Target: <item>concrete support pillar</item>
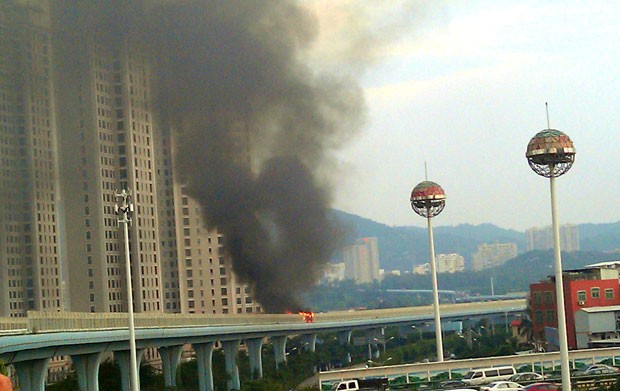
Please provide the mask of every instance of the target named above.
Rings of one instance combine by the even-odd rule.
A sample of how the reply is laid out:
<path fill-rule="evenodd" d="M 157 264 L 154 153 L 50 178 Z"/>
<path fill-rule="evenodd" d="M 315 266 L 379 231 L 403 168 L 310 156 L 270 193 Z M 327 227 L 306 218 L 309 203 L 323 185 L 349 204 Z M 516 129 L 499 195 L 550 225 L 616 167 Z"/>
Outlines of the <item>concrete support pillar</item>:
<path fill-rule="evenodd" d="M 382 329 L 367 329 L 366 332 L 366 338 L 368 346 L 368 360 L 372 360 L 373 358 L 377 358 L 379 354 L 378 345 L 380 341 L 380 333 Z M 376 352 L 373 353 L 372 345 L 376 348 Z"/>
<path fill-rule="evenodd" d="M 286 362 L 286 346 L 287 336 L 275 336 L 270 338 L 271 342 L 273 346 L 275 359 L 276 368 L 279 368 L 279 364 Z"/>
<path fill-rule="evenodd" d="M 45 391 L 45 379 L 47 372 L 48 364 L 51 359 L 36 359 L 38 360 L 33 360 L 13 363 L 13 367 L 15 368 L 19 381 L 22 390 L 37 391 Z"/>
<path fill-rule="evenodd" d="M 228 381 L 228 390 L 240 390 L 240 382 L 238 366 L 237 361 L 237 357 L 238 351 L 240 344 L 240 340 L 235 340 L 231 341 L 223 341 L 222 344 L 225 355 L 225 361 L 227 374 L 231 377 Z"/>
<path fill-rule="evenodd" d="M 199 391 L 214 391 L 214 387 L 212 369 L 212 355 L 215 343 L 213 342 L 206 343 L 196 343 L 192 345 L 196 355 L 198 371 Z"/>
<path fill-rule="evenodd" d="M 162 361 L 162 367 L 164 378 L 164 385 L 167 387 L 176 387 L 176 375 L 178 366 L 180 362 L 183 346 L 178 344 L 177 346 L 161 347 L 157 348 Z"/>
<path fill-rule="evenodd" d="M 352 334 L 352 330 L 345 330 L 343 331 L 339 331 L 337 334 L 340 345 L 343 346 L 350 344 L 351 334 Z"/>
<path fill-rule="evenodd" d="M 78 385 L 81 391 L 99 391 L 98 380 L 99 367 L 103 356 L 103 352 L 98 353 L 72 355 L 71 359 L 77 375 L 78 381 Z"/>
<path fill-rule="evenodd" d="M 114 359 L 119 366 L 121 375 L 121 387 L 122 391 L 131 391 L 130 367 L 131 363 L 130 350 L 124 350 L 120 351 L 114 351 Z M 138 377 L 140 365 L 144 350 L 138 349 L 136 352 L 137 357 L 136 358 L 138 370 Z"/>
<path fill-rule="evenodd" d="M 315 352 L 316 350 L 316 344 L 317 334 L 306 334 L 302 336 L 303 345 L 303 349 L 308 352 Z"/>
<path fill-rule="evenodd" d="M 262 378 L 263 374 L 262 363 L 262 354 L 263 338 L 253 338 L 251 339 L 246 339 L 245 343 L 248 350 L 249 360 L 251 374 L 251 378 L 254 380 Z"/>

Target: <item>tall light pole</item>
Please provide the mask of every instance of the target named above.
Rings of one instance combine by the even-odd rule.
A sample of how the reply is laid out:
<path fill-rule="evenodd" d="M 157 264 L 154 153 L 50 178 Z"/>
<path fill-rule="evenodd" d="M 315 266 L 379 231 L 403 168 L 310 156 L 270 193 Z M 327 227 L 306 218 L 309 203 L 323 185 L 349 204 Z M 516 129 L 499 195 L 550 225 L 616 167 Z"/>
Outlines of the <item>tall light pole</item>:
<path fill-rule="evenodd" d="M 562 380 L 562 391 L 571 391 L 566 321 L 564 303 L 563 281 L 560 244 L 559 228 L 555 196 L 555 178 L 564 174 L 571 168 L 574 161 L 576 152 L 572 141 L 567 135 L 558 130 L 552 129 L 548 128 L 537 133 L 530 141 L 527 147 L 526 157 L 531 168 L 537 174 L 550 179 L 551 209 L 554 247 L 556 299 L 558 319 L 558 335 L 560 347 L 560 353 Z"/>
<path fill-rule="evenodd" d="M 132 279 L 130 253 L 128 227 L 131 223 L 131 219 L 134 209 L 131 199 L 131 193 L 124 188 L 121 193 L 116 193 L 115 196 L 118 201 L 115 205 L 114 211 L 118 216 L 118 222 L 123 225 L 124 231 L 125 257 L 127 298 L 129 329 L 130 355 L 130 379 L 132 391 L 138 391 L 139 389 L 137 366 L 137 357 L 135 337 L 135 331 L 133 305 L 132 284 Z"/>
<path fill-rule="evenodd" d="M 410 199 L 412 208 L 417 214 L 427 219 L 428 232 L 429 236 L 430 259 L 433 291 L 435 332 L 436 337 L 437 359 L 440 363 L 444 360 L 440 313 L 439 310 L 439 303 L 437 277 L 433 233 L 431 219 L 439 214 L 444 209 L 446 196 L 440 185 L 430 181 L 423 181 L 413 188 Z"/>

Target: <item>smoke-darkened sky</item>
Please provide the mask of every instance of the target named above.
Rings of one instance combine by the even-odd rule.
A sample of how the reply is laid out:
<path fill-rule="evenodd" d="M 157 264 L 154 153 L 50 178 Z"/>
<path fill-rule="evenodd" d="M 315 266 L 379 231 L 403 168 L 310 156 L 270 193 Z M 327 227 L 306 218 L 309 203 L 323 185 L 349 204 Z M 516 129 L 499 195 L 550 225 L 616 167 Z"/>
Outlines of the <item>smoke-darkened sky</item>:
<path fill-rule="evenodd" d="M 337 147 L 357 131 L 364 115 L 362 90 L 351 80 L 315 72 L 299 60 L 317 35 L 317 19 L 293 1 L 194 1 L 151 9 L 149 45 L 159 51 L 155 77 L 160 88 L 160 106 L 165 113 L 168 123 L 182 131 L 180 148 L 177 152 L 177 171 L 192 197 L 201 203 L 208 226 L 220 228 L 238 278 L 252 286 L 259 301 L 267 311 L 300 310 L 296 295 L 315 284 L 321 268 L 329 259 L 338 244 L 337 229 L 327 216 L 332 196 L 329 179 L 318 175 Z"/>
<path fill-rule="evenodd" d="M 315 284 L 323 267 L 339 245 L 340 229 L 327 217 L 332 198 L 333 176 L 329 175 L 335 151 L 357 134 L 366 114 L 362 90 L 348 73 L 318 71 L 308 66 L 306 60 L 319 31 L 319 24 L 314 14 L 293 1 L 206 1 L 146 2 L 138 1 L 83 2 L 72 0 L 64 0 L 61 26 L 68 42 L 86 32 L 94 32 L 103 48 L 113 53 L 129 41 L 129 48 L 151 56 L 153 85 L 160 126 L 170 127 L 176 137 L 175 164 L 176 180 L 186 185 L 187 194 L 200 203 L 207 226 L 224 233 L 224 243 L 238 278 L 253 287 L 256 298 L 267 311 L 299 310 L 298 294 Z M 69 55 L 79 59 L 80 52 L 68 50 Z"/>

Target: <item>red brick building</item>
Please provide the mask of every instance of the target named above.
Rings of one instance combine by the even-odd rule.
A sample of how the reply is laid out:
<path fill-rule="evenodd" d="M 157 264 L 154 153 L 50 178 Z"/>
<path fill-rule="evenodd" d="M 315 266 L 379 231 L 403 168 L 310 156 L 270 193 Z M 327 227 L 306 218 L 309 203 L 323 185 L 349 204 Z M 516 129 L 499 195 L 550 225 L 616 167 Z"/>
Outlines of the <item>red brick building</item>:
<path fill-rule="evenodd" d="M 581 308 L 620 305 L 620 293 L 617 264 L 607 263 L 609 264 L 594 265 L 581 269 L 567 271 L 563 272 L 565 310 L 566 316 L 568 346 L 572 349 L 577 348 L 574 318 L 574 313 Z M 529 306 L 531 311 L 533 336 L 535 340 L 545 340 L 545 327 L 557 328 L 557 312 L 555 288 L 555 276 L 550 276 L 547 280 L 536 283 L 530 285 Z"/>

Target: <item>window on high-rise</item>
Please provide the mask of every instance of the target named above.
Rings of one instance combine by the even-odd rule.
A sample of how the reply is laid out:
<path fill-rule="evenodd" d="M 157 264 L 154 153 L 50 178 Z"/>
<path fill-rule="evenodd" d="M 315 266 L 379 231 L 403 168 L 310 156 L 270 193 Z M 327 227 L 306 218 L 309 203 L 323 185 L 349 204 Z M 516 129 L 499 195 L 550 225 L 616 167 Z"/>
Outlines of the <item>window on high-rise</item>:
<path fill-rule="evenodd" d="M 591 296 L 593 299 L 596 298 L 600 298 L 600 288 L 596 287 L 592 287 L 594 288 L 591 288 Z"/>

